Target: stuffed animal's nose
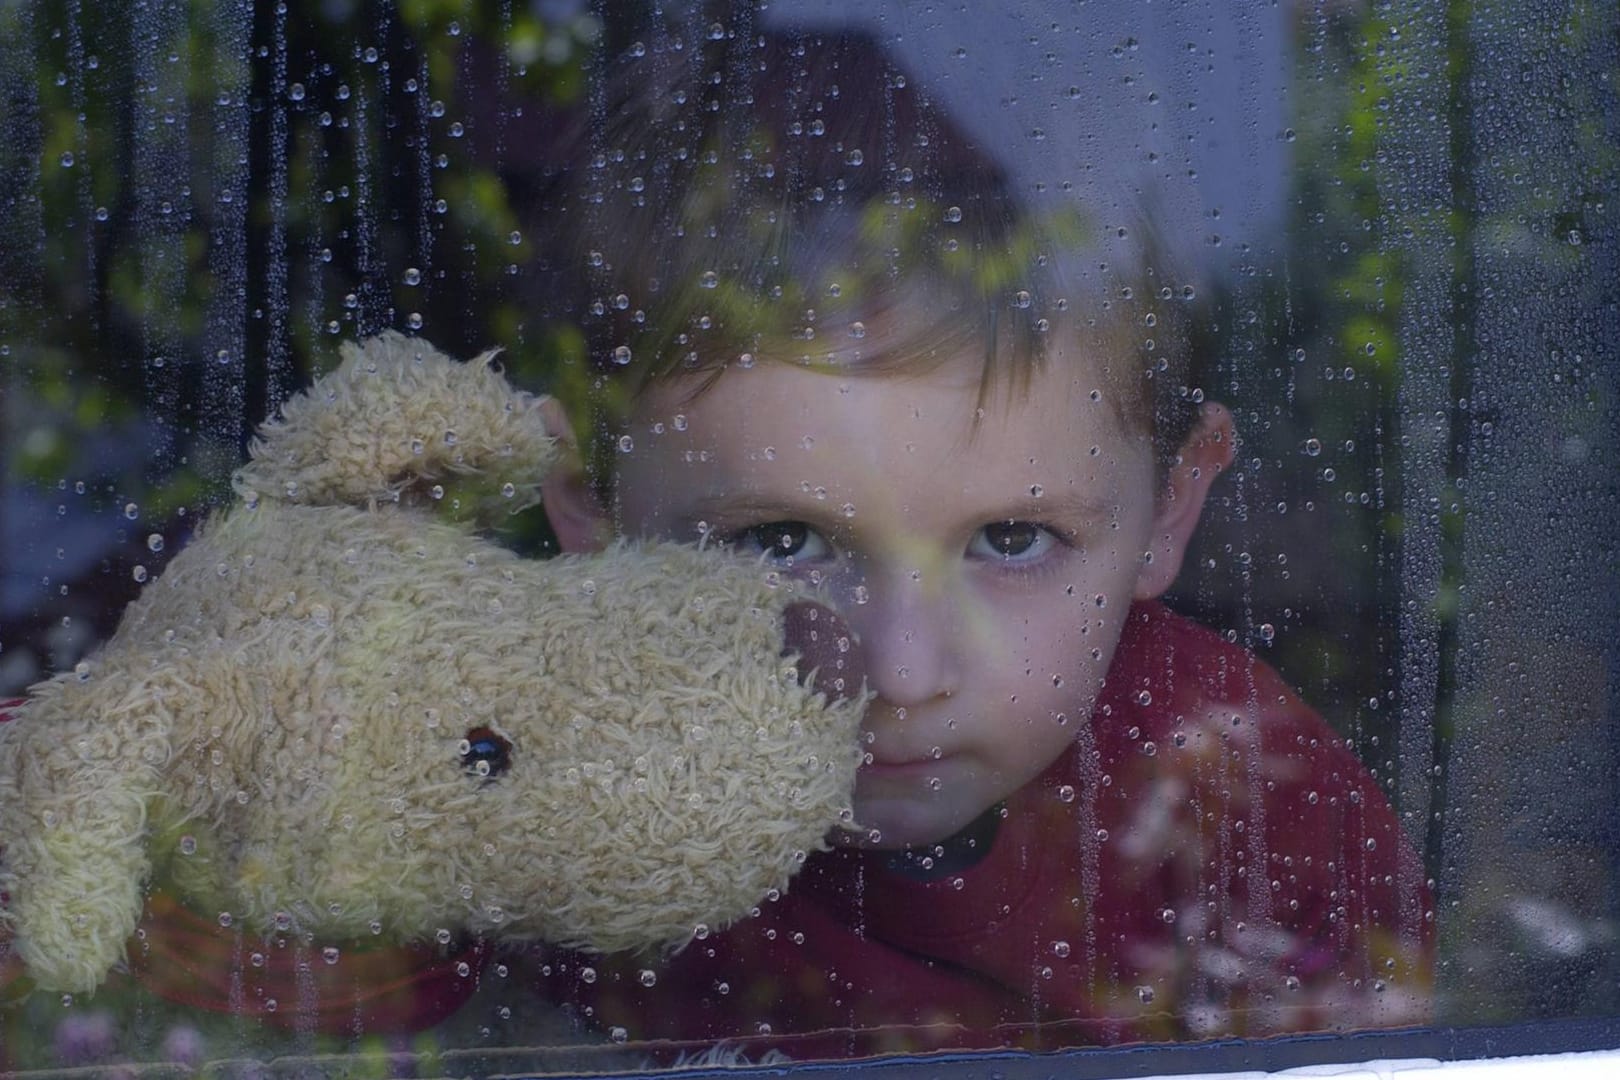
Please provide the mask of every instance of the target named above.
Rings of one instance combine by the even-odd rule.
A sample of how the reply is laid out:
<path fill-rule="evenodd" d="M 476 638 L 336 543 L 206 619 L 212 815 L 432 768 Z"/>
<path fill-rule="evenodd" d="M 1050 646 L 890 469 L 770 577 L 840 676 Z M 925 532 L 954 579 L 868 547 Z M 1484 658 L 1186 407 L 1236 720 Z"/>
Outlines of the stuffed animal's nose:
<path fill-rule="evenodd" d="M 490 728 L 480 726 L 470 729 L 461 744 L 461 759 L 464 767 L 482 777 L 492 778 L 506 771 L 510 764 L 511 742 Z"/>
<path fill-rule="evenodd" d="M 863 691 L 865 676 L 860 650 L 848 624 L 829 608 L 810 600 L 792 603 L 785 611 L 785 653 L 799 653 L 799 668 L 801 683 L 814 675 L 814 689 L 826 694 L 831 701 L 838 701 L 854 697 Z"/>

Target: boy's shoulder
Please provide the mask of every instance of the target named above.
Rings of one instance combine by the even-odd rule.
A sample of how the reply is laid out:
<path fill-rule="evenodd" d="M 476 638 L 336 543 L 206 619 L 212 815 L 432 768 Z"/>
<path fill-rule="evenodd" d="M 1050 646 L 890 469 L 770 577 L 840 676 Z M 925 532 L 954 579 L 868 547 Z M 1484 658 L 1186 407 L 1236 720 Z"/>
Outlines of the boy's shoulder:
<path fill-rule="evenodd" d="M 1160 601 L 1134 602 L 1129 611 L 1109 674 L 1109 686 L 1136 693 L 1155 688 L 1173 689 L 1173 683 L 1212 699 L 1237 702 L 1255 701 L 1260 693 L 1270 697 L 1295 696 L 1277 672 L 1251 651 L 1188 616 L 1177 613 Z"/>
<path fill-rule="evenodd" d="M 1377 785 L 1349 744 L 1264 660 L 1221 634 L 1155 601 L 1132 605 L 1105 685 L 1094 710 L 1093 731 L 1101 757 L 1119 762 L 1144 756 L 1155 757 L 1153 773 L 1188 771 L 1190 776 L 1212 776 L 1205 766 L 1224 760 L 1228 770 L 1258 763 L 1274 794 L 1280 784 L 1350 786 L 1373 792 Z"/>

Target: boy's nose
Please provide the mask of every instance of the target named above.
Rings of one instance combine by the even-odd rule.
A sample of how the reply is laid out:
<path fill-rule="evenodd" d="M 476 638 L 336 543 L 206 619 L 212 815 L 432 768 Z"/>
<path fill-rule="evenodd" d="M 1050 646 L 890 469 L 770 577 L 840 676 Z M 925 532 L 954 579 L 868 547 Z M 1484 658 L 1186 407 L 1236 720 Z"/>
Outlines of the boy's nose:
<path fill-rule="evenodd" d="M 865 601 L 844 609 L 859 636 L 868 687 L 891 704 L 910 707 L 956 692 L 961 671 L 955 629 L 957 619 L 947 598 L 910 582 L 900 586 L 869 588 Z"/>

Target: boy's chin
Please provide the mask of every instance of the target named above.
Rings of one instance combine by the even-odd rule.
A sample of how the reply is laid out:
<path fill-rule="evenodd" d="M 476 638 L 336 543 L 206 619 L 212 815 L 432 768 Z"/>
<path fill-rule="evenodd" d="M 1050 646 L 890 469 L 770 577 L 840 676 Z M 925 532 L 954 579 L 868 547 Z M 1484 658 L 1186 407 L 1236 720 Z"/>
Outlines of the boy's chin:
<path fill-rule="evenodd" d="M 950 840 L 975 820 L 975 815 L 958 813 L 940 812 L 931 808 L 895 807 L 871 808 L 864 813 L 857 799 L 854 827 L 838 830 L 832 837 L 833 846 L 874 851 L 901 851 L 943 844 Z"/>

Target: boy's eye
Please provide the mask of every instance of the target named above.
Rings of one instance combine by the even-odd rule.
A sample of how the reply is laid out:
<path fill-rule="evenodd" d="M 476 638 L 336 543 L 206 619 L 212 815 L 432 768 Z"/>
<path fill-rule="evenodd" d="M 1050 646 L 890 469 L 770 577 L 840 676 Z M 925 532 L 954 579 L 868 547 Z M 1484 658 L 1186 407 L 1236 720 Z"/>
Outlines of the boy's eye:
<path fill-rule="evenodd" d="M 818 559 L 826 556 L 831 551 L 825 539 L 814 529 L 802 521 L 778 521 L 753 526 L 741 531 L 734 541 L 740 549 L 764 554 L 777 559 Z"/>
<path fill-rule="evenodd" d="M 1011 520 L 986 525 L 976 533 L 969 547 L 969 554 L 976 557 L 993 559 L 1005 562 L 1026 562 L 1038 559 L 1049 551 L 1056 539 L 1049 530 L 1032 522 Z"/>

